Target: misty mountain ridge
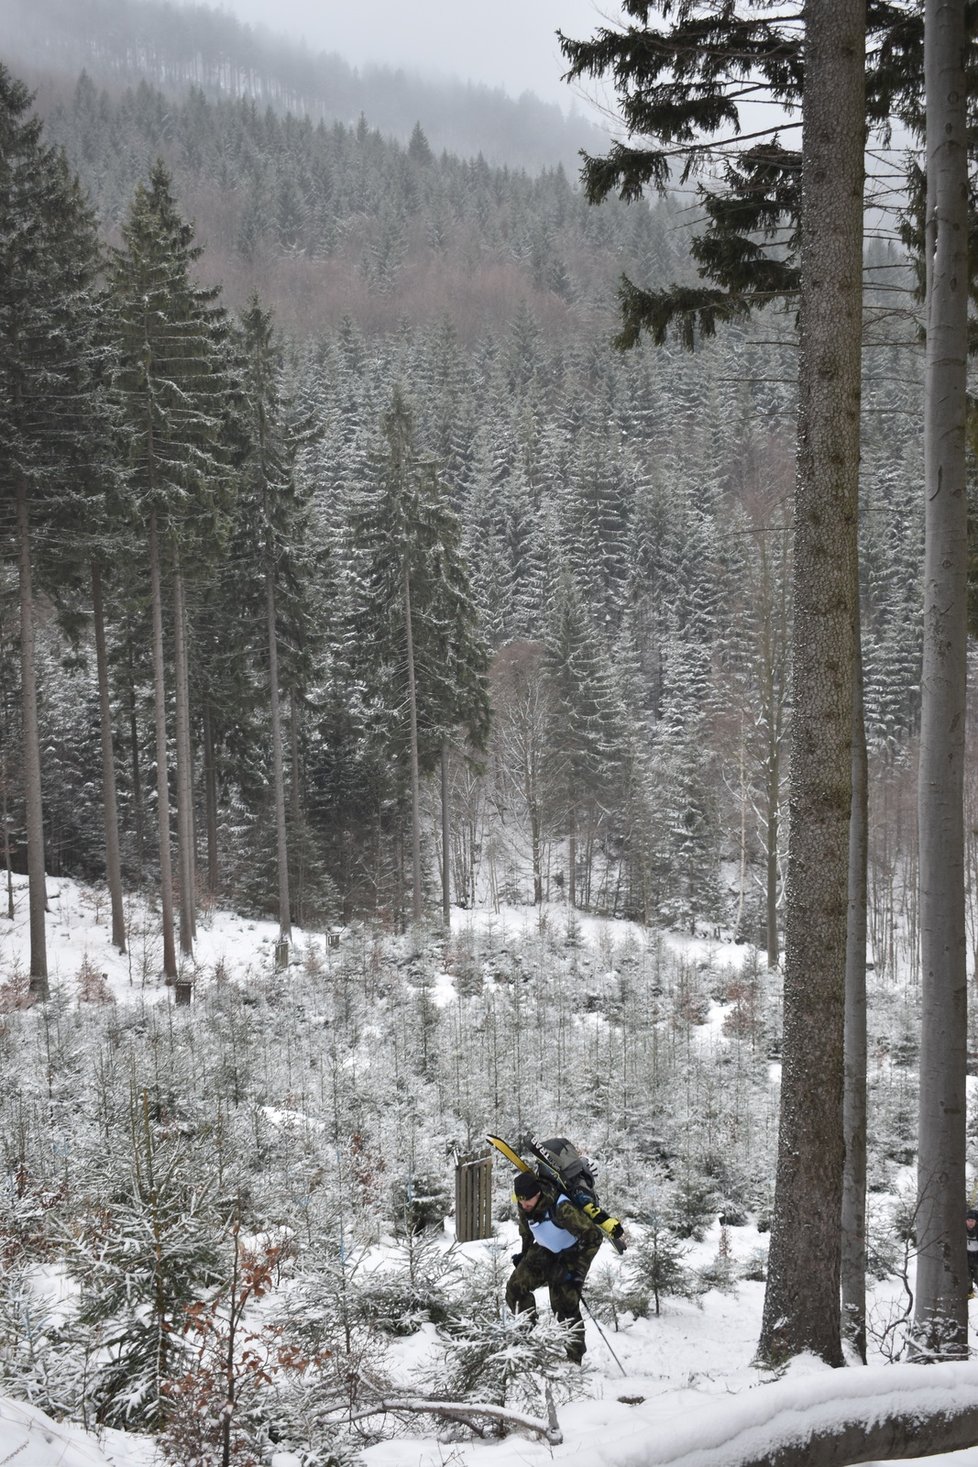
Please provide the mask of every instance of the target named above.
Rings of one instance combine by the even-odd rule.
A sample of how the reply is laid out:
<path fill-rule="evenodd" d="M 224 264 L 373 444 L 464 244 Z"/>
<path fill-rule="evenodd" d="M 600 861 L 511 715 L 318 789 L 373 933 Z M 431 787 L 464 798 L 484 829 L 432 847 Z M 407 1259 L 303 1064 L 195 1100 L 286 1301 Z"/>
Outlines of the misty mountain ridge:
<path fill-rule="evenodd" d="M 411 71 L 380 66 L 354 68 L 337 53 L 313 52 L 306 44 L 249 24 L 207 5 L 177 6 L 166 0 L 0 0 L 6 62 L 44 93 L 48 84 L 85 70 L 99 85 L 112 89 L 146 80 L 173 94 L 197 87 L 210 97 L 252 97 L 258 103 L 319 121 L 352 124 L 362 115 L 383 134 L 405 143 L 419 122 L 433 150 L 470 158 L 482 154 L 488 163 L 533 171 L 561 165 L 576 177 L 581 150 L 600 151 L 606 140 L 602 131 L 586 119 L 526 92 L 516 100 L 500 89 L 458 81 L 431 81 Z"/>

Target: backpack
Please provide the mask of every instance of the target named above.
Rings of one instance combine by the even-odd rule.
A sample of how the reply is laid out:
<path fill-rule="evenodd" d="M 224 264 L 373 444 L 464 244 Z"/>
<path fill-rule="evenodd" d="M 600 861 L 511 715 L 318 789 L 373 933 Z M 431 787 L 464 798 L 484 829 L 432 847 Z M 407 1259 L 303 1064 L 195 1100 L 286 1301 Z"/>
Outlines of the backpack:
<path fill-rule="evenodd" d="M 597 1204 L 597 1193 L 591 1164 L 567 1138 L 556 1137 L 534 1143 L 541 1160 L 538 1169 L 543 1176 L 561 1186 L 576 1205 L 581 1206 L 586 1203 Z"/>
<path fill-rule="evenodd" d="M 618 1252 L 624 1252 L 626 1245 L 623 1227 L 619 1220 L 609 1215 L 598 1203 L 593 1173 L 589 1160 L 564 1136 L 532 1143 L 531 1149 L 538 1160 L 538 1172 L 545 1178 L 560 1187 L 575 1205 L 606 1234 Z"/>

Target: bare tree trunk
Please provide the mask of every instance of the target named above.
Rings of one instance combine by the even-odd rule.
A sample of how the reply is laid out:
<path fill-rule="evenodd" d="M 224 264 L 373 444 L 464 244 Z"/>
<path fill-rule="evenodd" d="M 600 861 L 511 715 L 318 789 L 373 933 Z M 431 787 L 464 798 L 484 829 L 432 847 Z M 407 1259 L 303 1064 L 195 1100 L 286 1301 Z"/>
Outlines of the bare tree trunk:
<path fill-rule="evenodd" d="M 861 294 L 863 222 L 865 0 L 807 0 L 805 7 L 805 84 L 803 130 L 802 269 L 794 572 L 794 626 L 789 858 L 786 897 L 783 1070 L 774 1214 L 759 1354 L 772 1363 L 808 1350 L 832 1365 L 841 1365 L 840 1292 L 843 1143 L 844 997 L 847 925 L 860 406 Z"/>
<path fill-rule="evenodd" d="M 180 906 L 180 949 L 185 956 L 192 956 L 195 933 L 196 879 L 194 840 L 192 756 L 190 728 L 189 687 L 184 586 L 178 548 L 173 546 L 173 599 L 176 748 L 176 788 L 178 859 L 181 889 Z"/>
<path fill-rule="evenodd" d="M 925 478 L 925 592 L 918 806 L 922 1007 L 919 1101 L 915 1339 L 919 1350 L 929 1357 L 950 1358 L 967 1353 L 967 1274 L 962 1216 L 965 1176 L 967 995 L 964 896 L 963 788 L 966 699 L 967 526 L 965 446 L 968 321 L 968 178 L 965 57 L 966 37 L 965 0 L 925 0 L 925 71 L 927 170 L 926 258 L 927 262 L 927 323 L 924 444 Z"/>
<path fill-rule="evenodd" d="M 569 904 L 572 908 L 577 906 L 577 839 L 576 810 L 572 795 L 569 812 L 568 853 L 568 868 L 567 897 Z"/>
<path fill-rule="evenodd" d="M 451 881 L 450 858 L 450 804 L 448 771 L 449 753 L 447 741 L 443 741 L 441 749 L 441 804 L 442 846 L 442 913 L 444 927 L 447 933 L 451 925 Z"/>
<path fill-rule="evenodd" d="M 283 750 L 278 666 L 277 623 L 272 551 L 270 541 L 266 546 L 265 580 L 266 598 L 266 623 L 268 647 L 269 684 L 273 775 L 273 792 L 275 816 L 280 942 L 290 942 L 292 934 L 287 840 Z"/>
<path fill-rule="evenodd" d="M 8 794 L 8 782 L 5 743 L 0 739 L 0 798 L 2 802 L 3 844 L 7 900 L 7 915 L 9 920 L 13 922 L 15 915 L 14 891 L 12 877 Z"/>
<path fill-rule="evenodd" d="M 128 685 L 127 689 L 130 755 L 130 767 L 136 847 L 139 870 L 143 873 L 146 839 L 143 788 L 140 766 L 140 744 L 132 650 L 131 642 L 128 651 L 127 665 Z"/>
<path fill-rule="evenodd" d="M 155 510 L 149 517 L 149 542 L 155 718 L 156 775 L 158 814 L 160 900 L 164 975 L 171 983 L 178 977 L 174 937 L 169 795 L 164 668 L 162 600 L 159 547 Z"/>
<path fill-rule="evenodd" d="M 23 773 L 26 814 L 30 953 L 30 994 L 43 1002 L 49 998 L 49 989 L 45 931 L 46 889 L 41 768 L 36 686 L 31 553 L 27 491 L 24 481 L 18 478 L 16 493 L 19 575 L 21 676 L 24 765 Z"/>
<path fill-rule="evenodd" d="M 100 715 L 100 733 L 102 760 L 102 795 L 106 856 L 106 871 L 110 900 L 113 944 L 121 954 L 126 952 L 126 934 L 121 869 L 116 782 L 101 576 L 99 565 L 93 561 L 91 569 L 93 605 L 93 619 Z"/>
<path fill-rule="evenodd" d="M 300 925 L 304 925 L 305 899 L 305 846 L 302 801 L 302 777 L 300 765 L 301 700 L 294 685 L 289 691 L 289 736 L 291 768 L 290 773 L 290 804 L 295 844 L 293 849 L 292 862 L 294 877 L 292 899 Z"/>
<path fill-rule="evenodd" d="M 404 601 L 410 730 L 410 772 L 412 811 L 412 917 L 415 922 L 420 921 L 423 909 L 421 882 L 421 850 L 420 783 L 416 689 L 411 604 L 410 570 L 405 566 L 404 575 Z"/>
<path fill-rule="evenodd" d="M 203 764 L 207 858 L 207 889 L 209 897 L 213 900 L 218 896 L 220 880 L 218 817 L 218 798 L 216 757 L 213 734 L 213 725 L 209 701 L 205 697 L 202 710 L 203 738 Z"/>
<path fill-rule="evenodd" d="M 852 796 L 849 851 L 849 894 L 845 994 L 845 1053 L 843 1121 L 845 1153 L 843 1184 L 841 1276 L 843 1331 L 865 1364 L 867 1356 L 866 1313 L 867 1048 L 866 985 L 868 821 L 868 774 L 863 703 L 863 682 L 860 638 L 857 632 L 854 689 L 852 765 Z"/>

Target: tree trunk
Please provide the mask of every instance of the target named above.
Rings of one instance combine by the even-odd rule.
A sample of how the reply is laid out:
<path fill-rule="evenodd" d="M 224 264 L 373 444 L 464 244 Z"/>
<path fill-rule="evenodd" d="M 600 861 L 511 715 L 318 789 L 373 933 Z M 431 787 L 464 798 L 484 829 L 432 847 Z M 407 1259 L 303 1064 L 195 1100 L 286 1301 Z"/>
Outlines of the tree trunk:
<path fill-rule="evenodd" d="M 924 433 L 925 499 L 924 631 L 918 799 L 922 1023 L 919 1077 L 916 1310 L 914 1323 L 917 1346 L 927 1356 L 945 1358 L 967 1353 L 967 1273 L 962 1219 L 965 1179 L 967 997 L 964 898 L 963 780 L 965 736 L 967 565 L 967 521 L 965 451 L 968 288 L 968 173 L 964 57 L 966 49 L 965 0 L 925 0 L 927 330 Z"/>
<path fill-rule="evenodd" d="M 24 481 L 18 478 L 16 489 L 16 505 L 19 569 L 20 634 L 24 768 L 23 772 L 26 818 L 30 951 L 30 993 L 35 998 L 45 1002 L 49 997 L 45 925 L 46 893 L 41 767 L 36 687 L 31 553 L 27 491 Z"/>
<path fill-rule="evenodd" d="M 203 762 L 207 863 L 207 887 L 208 895 L 212 901 L 216 900 L 219 891 L 220 879 L 218 814 L 218 796 L 216 758 L 210 703 L 205 696 L 202 711 L 203 741 Z"/>
<path fill-rule="evenodd" d="M 845 1051 L 843 1124 L 845 1148 L 843 1183 L 841 1275 L 843 1331 L 865 1365 L 867 1356 L 866 1317 L 867 1044 L 866 987 L 868 821 L 868 770 L 863 707 L 863 683 L 860 638 L 857 631 L 854 688 L 852 766 L 852 796 L 849 853 L 849 893 L 845 993 Z"/>
<path fill-rule="evenodd" d="M 127 662 L 127 690 L 130 757 L 130 770 L 132 785 L 132 795 L 137 861 L 141 874 L 144 868 L 146 836 L 145 827 L 143 789 L 140 766 L 140 743 L 132 644 L 130 640 L 128 647 Z"/>
<path fill-rule="evenodd" d="M 300 925 L 305 925 L 305 866 L 303 854 L 305 846 L 302 806 L 302 777 L 300 763 L 300 729 L 301 707 L 299 694 L 293 685 L 289 694 L 289 737 L 291 766 L 290 803 L 292 826 L 298 846 L 298 860 L 294 849 L 293 856 L 294 880 L 292 884 L 292 900 Z"/>
<path fill-rule="evenodd" d="M 420 921 L 423 911 L 421 880 L 420 784 L 416 687 L 411 607 L 411 593 L 410 570 L 405 566 L 404 575 L 404 607 L 406 642 L 410 733 L 410 774 L 412 809 L 412 917 L 415 922 Z"/>
<path fill-rule="evenodd" d="M 265 580 L 266 600 L 266 625 L 268 648 L 269 686 L 273 774 L 273 791 L 275 818 L 280 942 L 290 942 L 292 934 L 286 819 L 286 806 L 278 665 L 277 622 L 272 550 L 270 539 L 266 546 Z"/>
<path fill-rule="evenodd" d="M 449 771 L 449 751 L 447 741 L 443 741 L 441 748 L 441 803 L 442 845 L 442 913 L 444 927 L 447 933 L 451 924 L 450 822 Z"/>
<path fill-rule="evenodd" d="M 841 1365 L 840 1281 L 843 1142 L 844 994 L 847 915 L 859 447 L 863 180 L 865 0 L 809 0 L 805 7 L 805 64 L 799 398 L 795 509 L 793 691 L 789 856 L 786 895 L 783 1071 L 775 1202 L 759 1354 L 772 1363 L 808 1350 L 832 1365 Z"/>
<path fill-rule="evenodd" d="M 0 799 L 2 803 L 3 845 L 7 900 L 7 918 L 12 922 L 15 916 L 14 887 L 13 889 L 11 855 L 6 752 L 4 744 L 0 739 Z"/>
<path fill-rule="evenodd" d="M 631 1467 L 764 1467 L 834 1467 L 940 1455 L 978 1444 L 978 1374 L 973 1366 L 958 1364 L 939 1366 L 891 1365 L 806 1376 L 803 1386 L 796 1377 L 760 1385 L 725 1402 L 702 1402 L 691 1419 L 667 1424 L 628 1454 Z"/>
<path fill-rule="evenodd" d="M 188 663 L 186 641 L 186 618 L 184 598 L 184 586 L 178 547 L 173 545 L 173 600 L 176 749 L 176 783 L 178 866 L 180 873 L 180 946 L 182 955 L 192 956 L 195 932 L 196 880 L 194 840 L 192 757 L 190 727 Z"/>
<path fill-rule="evenodd" d="M 106 870 L 110 901 L 113 944 L 121 954 L 126 952 L 126 933 L 122 884 L 115 768 L 101 576 L 99 565 L 93 561 L 91 566 L 94 634 L 99 698 L 103 787 L 102 791 L 103 815 L 106 851 Z"/>
<path fill-rule="evenodd" d="M 149 545 L 155 720 L 156 775 L 158 815 L 160 902 L 164 976 L 173 983 L 178 978 L 173 923 L 173 897 L 165 694 L 162 601 L 159 548 L 156 515 L 152 511 L 149 524 Z"/>

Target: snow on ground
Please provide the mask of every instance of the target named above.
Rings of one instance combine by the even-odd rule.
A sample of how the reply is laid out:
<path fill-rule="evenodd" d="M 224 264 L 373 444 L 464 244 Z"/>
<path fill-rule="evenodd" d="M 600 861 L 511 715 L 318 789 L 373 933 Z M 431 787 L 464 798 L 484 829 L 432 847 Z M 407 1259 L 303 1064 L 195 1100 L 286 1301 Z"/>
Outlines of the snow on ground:
<path fill-rule="evenodd" d="M 501 1440 L 446 1441 L 416 1417 L 404 1434 L 366 1450 L 363 1467 L 529 1467 L 587 1462 L 605 1467 L 700 1467 L 710 1449 L 721 1447 L 724 1467 L 775 1448 L 799 1432 L 827 1427 L 855 1408 L 880 1416 L 911 1401 L 925 1409 L 944 1399 L 978 1408 L 978 1365 L 923 1367 L 874 1362 L 868 1367 L 832 1372 L 816 1360 L 796 1360 L 782 1381 L 770 1382 L 751 1364 L 762 1321 L 763 1284 L 741 1280 L 730 1292 L 712 1290 L 696 1302 L 664 1299 L 661 1316 L 638 1320 L 627 1317 L 618 1331 L 587 1321 L 588 1355 L 575 1380 L 574 1399 L 557 1407 L 563 1442 L 553 1446 L 520 1430 Z M 107 902 L 69 880 L 49 879 L 48 957 L 52 982 L 71 989 L 85 961 L 102 973 L 118 1002 L 173 1002 L 172 990 L 159 985 L 153 922 L 134 922 L 130 954 L 118 955 L 109 944 Z M 75 1426 L 53 1422 L 23 1403 L 0 1397 L 0 1467 L 157 1467 L 153 1443 L 116 1430 L 90 1435 Z M 218 966 L 240 978 L 250 971 L 267 974 L 274 961 L 277 925 L 215 911 L 199 922 L 195 973 L 206 980 Z M 457 912 L 456 928 L 525 936 L 539 928 L 540 913 L 509 907 L 498 913 Z M 0 972 L 27 971 L 26 902 L 20 877 L 15 922 L 0 921 Z M 580 917 L 581 937 L 598 951 L 656 940 L 636 925 Z M 693 962 L 739 967 L 746 949 L 707 938 L 668 938 Z M 766 1245 L 753 1227 L 726 1230 L 735 1260 L 742 1262 Z M 719 1224 L 685 1259 L 693 1267 L 716 1260 L 720 1244 Z M 403 1377 L 411 1379 L 412 1352 L 425 1350 L 424 1332 L 399 1344 Z M 959 1467 L 978 1467 L 978 1448 L 926 1460 Z M 879 1312 L 899 1306 L 897 1285 L 877 1286 L 874 1303 Z M 298 953 L 311 943 L 325 947 L 325 934 L 294 934 Z M 270 1467 L 299 1467 L 296 1457 L 279 1452 Z M 504 1246 L 515 1238 L 515 1222 L 498 1229 Z M 616 1268 L 618 1257 L 599 1258 L 595 1268 Z M 567 913 L 559 911 L 544 920 L 565 923 Z M 486 1245 L 465 1244 L 466 1255 Z"/>

